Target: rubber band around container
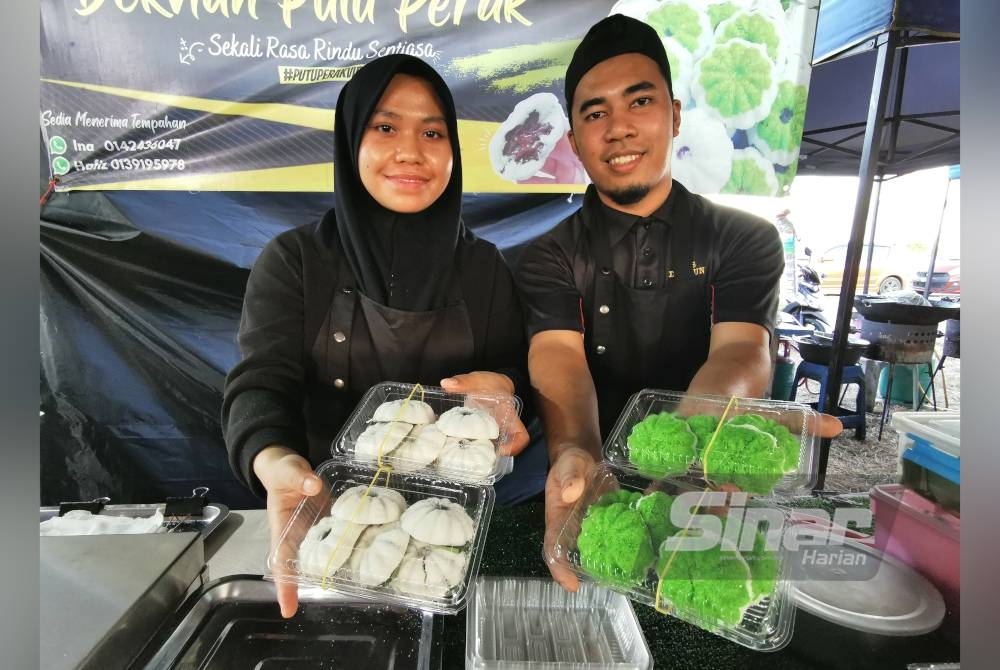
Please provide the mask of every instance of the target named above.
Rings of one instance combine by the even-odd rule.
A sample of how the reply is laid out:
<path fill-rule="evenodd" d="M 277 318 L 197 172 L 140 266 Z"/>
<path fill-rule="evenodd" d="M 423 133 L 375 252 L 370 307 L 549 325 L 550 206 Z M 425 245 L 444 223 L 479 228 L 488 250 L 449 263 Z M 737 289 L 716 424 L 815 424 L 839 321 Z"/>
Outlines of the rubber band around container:
<path fill-rule="evenodd" d="M 732 395 L 705 449 L 702 460 L 703 466 L 703 477 L 705 482 L 709 487 L 713 486 L 708 474 L 707 458 L 723 426 L 730 411 L 738 406 L 738 398 Z M 658 573 L 658 579 L 654 602 L 654 607 L 659 613 L 670 614 L 674 611 L 672 603 L 665 607 L 661 606 L 661 593 L 664 577 L 669 571 L 680 547 L 674 549 L 668 558 L 662 572 Z M 692 514 L 686 525 L 680 532 L 686 535 L 690 529 L 690 525 L 693 520 Z M 696 506 L 700 508 L 709 490 L 704 490 Z"/>
<path fill-rule="evenodd" d="M 374 476 L 352 512 L 348 522 L 352 524 L 381 475 L 385 473 L 385 487 L 389 487 L 392 466 L 382 461 L 382 452 L 389 435 L 387 430 L 379 444 L 377 452 L 377 468 Z M 340 550 L 348 531 L 348 527 L 345 527 L 328 559 L 324 568 L 321 586 L 324 590 L 328 588 L 327 583 L 330 573 L 330 566 Z M 404 413 L 415 393 L 419 388 L 422 402 L 424 398 L 424 390 L 421 384 L 416 384 L 404 400 L 392 422 L 397 422 Z"/>

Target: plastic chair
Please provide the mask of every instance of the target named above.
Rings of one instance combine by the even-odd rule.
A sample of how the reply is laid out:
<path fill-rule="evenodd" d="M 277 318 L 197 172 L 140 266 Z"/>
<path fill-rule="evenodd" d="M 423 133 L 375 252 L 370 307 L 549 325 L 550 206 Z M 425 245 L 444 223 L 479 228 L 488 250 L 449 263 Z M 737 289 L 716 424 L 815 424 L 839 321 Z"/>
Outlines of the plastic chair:
<path fill-rule="evenodd" d="M 843 366 L 841 385 L 857 384 L 859 388 L 857 396 L 856 409 L 852 410 L 837 406 L 837 416 L 845 428 L 855 428 L 855 439 L 864 440 L 866 428 L 865 381 L 863 367 L 856 365 Z M 791 400 L 795 400 L 798 386 L 802 379 L 818 380 L 820 384 L 818 401 L 816 405 L 820 412 L 825 406 L 829 374 L 829 366 L 802 360 L 797 367 L 793 383 Z"/>

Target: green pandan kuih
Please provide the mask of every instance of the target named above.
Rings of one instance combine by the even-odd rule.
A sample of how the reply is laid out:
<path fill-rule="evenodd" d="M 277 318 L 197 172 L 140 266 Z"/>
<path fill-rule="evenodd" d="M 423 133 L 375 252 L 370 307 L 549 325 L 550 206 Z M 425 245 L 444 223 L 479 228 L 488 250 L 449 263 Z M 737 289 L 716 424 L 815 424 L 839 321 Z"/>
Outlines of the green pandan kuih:
<path fill-rule="evenodd" d="M 629 461 L 641 472 L 650 476 L 659 477 L 684 473 L 697 457 L 697 437 L 688 426 L 686 421 L 667 412 L 648 416 L 632 428 L 627 440 Z"/>
<path fill-rule="evenodd" d="M 604 506 L 591 506 L 581 524 L 581 531 L 577 539 L 581 564 L 594 577 L 600 581 L 627 587 L 639 585 L 645 580 L 647 571 L 656 558 L 645 523 L 637 510 L 620 502 Z"/>
<path fill-rule="evenodd" d="M 784 453 L 778 448 L 776 439 L 768 433 L 748 425 L 734 425 L 728 422 L 717 433 L 709 449 L 702 454 L 702 464 L 706 477 L 717 483 L 731 483 L 748 493 L 767 494 L 784 475 Z"/>
<path fill-rule="evenodd" d="M 683 618 L 695 617 L 709 626 L 718 625 L 731 627 L 739 624 L 746 610 L 754 601 L 751 588 L 751 573 L 747 563 L 735 548 L 724 548 L 724 543 L 720 541 L 710 548 L 697 550 L 663 550 L 657 562 L 658 588 L 658 606 L 663 610 L 668 601 Z M 681 533 L 674 537 L 686 539 Z"/>

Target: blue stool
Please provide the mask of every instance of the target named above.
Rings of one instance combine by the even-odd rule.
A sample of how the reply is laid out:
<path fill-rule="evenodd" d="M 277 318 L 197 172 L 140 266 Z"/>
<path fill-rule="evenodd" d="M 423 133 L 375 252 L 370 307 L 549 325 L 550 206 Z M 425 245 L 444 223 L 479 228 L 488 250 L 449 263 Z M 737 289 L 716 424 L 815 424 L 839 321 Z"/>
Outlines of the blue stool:
<path fill-rule="evenodd" d="M 865 386 L 864 369 L 856 364 L 843 367 L 841 385 L 857 384 L 859 388 L 857 398 L 856 409 L 853 411 L 837 406 L 837 416 L 845 428 L 854 428 L 856 439 L 863 440 L 865 436 L 866 423 Z M 795 400 L 798 385 L 802 379 L 811 379 L 820 381 L 820 388 L 817 407 L 820 412 L 825 406 L 829 373 L 829 367 L 826 365 L 803 361 L 797 367 L 792 387 L 791 400 Z"/>

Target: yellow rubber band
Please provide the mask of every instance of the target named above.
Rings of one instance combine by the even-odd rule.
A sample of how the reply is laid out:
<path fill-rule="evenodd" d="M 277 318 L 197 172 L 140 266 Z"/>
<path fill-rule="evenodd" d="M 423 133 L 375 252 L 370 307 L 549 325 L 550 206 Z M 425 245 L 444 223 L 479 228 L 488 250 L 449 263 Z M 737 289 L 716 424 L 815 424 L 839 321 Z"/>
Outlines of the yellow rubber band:
<path fill-rule="evenodd" d="M 706 447 L 702 457 L 703 471 L 703 477 L 709 488 L 712 484 L 708 477 L 707 457 L 712 448 L 731 409 L 738 405 L 738 399 L 732 395 Z M 671 603 L 668 607 L 661 607 L 661 591 L 664 578 L 670 569 L 680 547 L 674 549 L 662 571 L 658 575 L 658 580 L 653 607 L 659 612 L 670 615 L 674 609 Z M 693 520 L 693 514 L 686 525 L 680 532 L 686 534 L 690 531 L 690 525 Z M 700 508 L 708 491 L 707 488 L 702 494 L 696 506 Z"/>
<path fill-rule="evenodd" d="M 377 459 L 378 467 L 371 481 L 352 512 L 348 523 L 353 523 L 365 502 L 383 472 L 385 473 L 385 488 L 389 487 L 392 469 L 391 465 L 382 462 L 382 453 L 388 434 L 388 430 L 380 442 L 377 452 Z M 346 527 L 337 542 L 326 563 L 320 588 L 327 589 L 327 581 L 330 575 L 330 568 L 334 558 L 339 551 L 346 537 L 348 529 Z M 404 400 L 392 422 L 398 422 L 418 388 L 421 393 L 421 402 L 424 398 L 424 390 L 421 384 L 416 384 Z"/>

